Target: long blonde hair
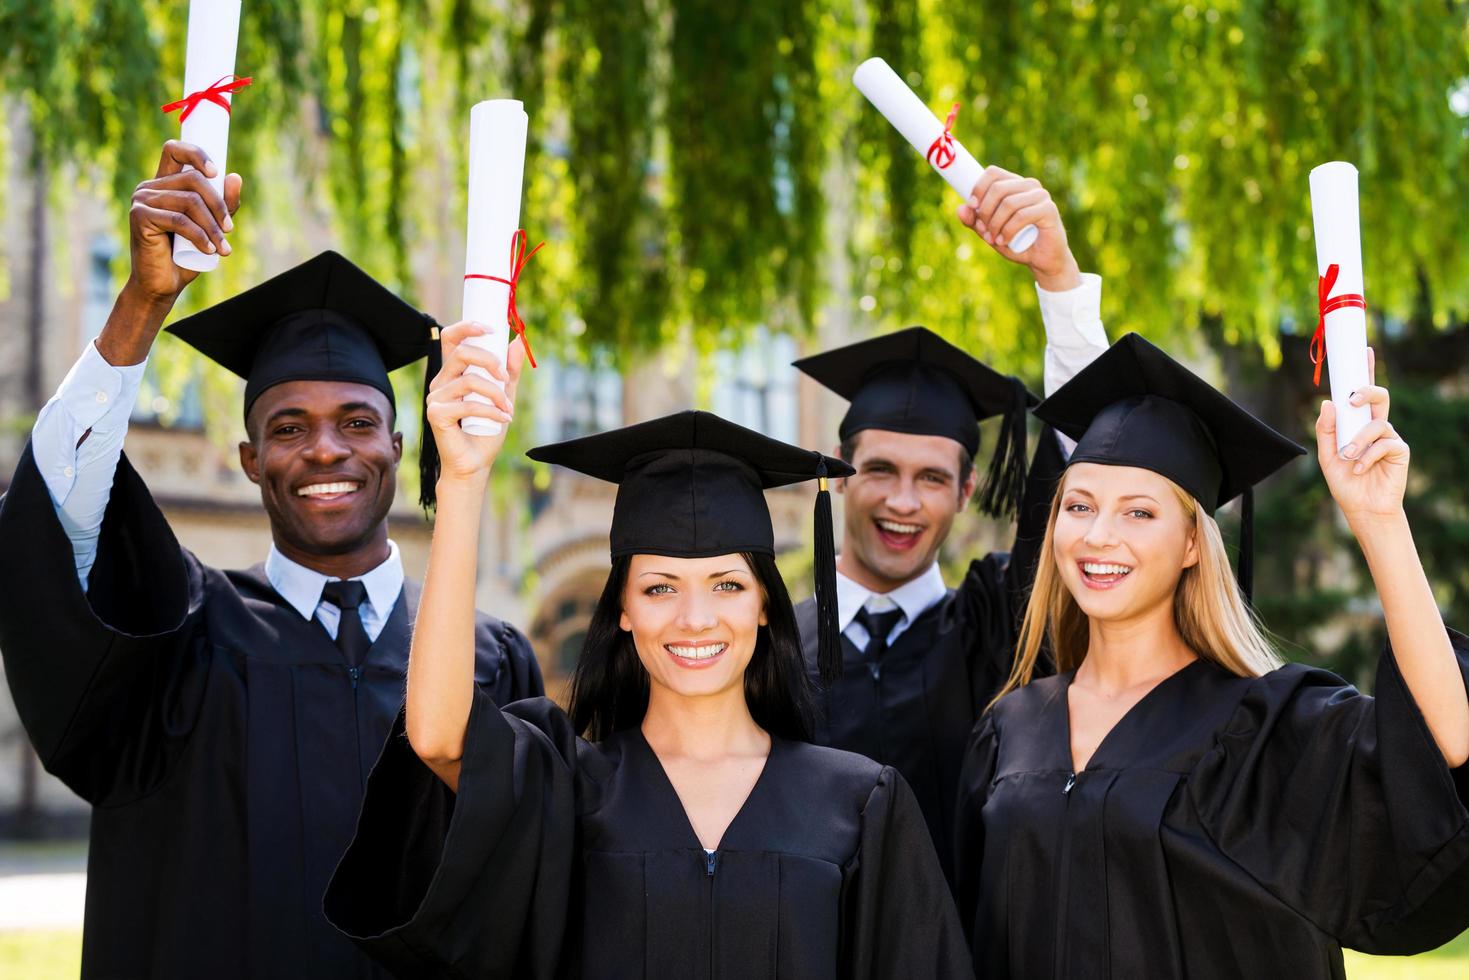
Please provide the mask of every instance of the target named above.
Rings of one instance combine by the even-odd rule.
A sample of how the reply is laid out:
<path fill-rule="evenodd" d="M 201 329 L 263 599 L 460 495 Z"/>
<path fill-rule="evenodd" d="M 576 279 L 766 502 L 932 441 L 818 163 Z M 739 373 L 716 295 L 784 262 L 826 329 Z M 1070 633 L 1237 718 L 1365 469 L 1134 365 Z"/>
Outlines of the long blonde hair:
<path fill-rule="evenodd" d="M 1197 564 L 1184 569 L 1173 598 L 1173 618 L 1181 637 L 1193 652 L 1237 676 L 1256 677 L 1275 669 L 1282 662 L 1238 587 L 1217 522 L 1189 493 L 1169 480 L 1170 486 L 1193 525 L 1198 552 Z M 1043 649 L 1048 639 L 1058 673 L 1076 669 L 1085 658 L 1089 641 L 1089 621 L 1060 576 L 1054 553 L 1054 531 L 1065 487 L 1057 485 L 1034 580 L 1021 627 L 1018 652 L 1006 684 L 991 704 L 1032 680 Z"/>

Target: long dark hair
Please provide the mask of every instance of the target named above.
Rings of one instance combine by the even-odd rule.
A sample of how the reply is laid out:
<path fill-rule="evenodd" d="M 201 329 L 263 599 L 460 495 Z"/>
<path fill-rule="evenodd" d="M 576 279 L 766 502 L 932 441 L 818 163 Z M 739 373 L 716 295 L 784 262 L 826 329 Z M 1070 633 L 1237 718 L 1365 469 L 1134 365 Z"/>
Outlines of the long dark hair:
<path fill-rule="evenodd" d="M 650 680 L 637 655 L 631 634 L 621 629 L 622 596 L 631 562 L 630 556 L 613 559 L 612 568 L 591 620 L 583 649 L 571 681 L 569 711 L 574 728 L 592 741 L 600 741 L 615 732 L 640 724 L 647 710 Z M 757 553 L 742 554 L 764 592 L 767 624 L 758 629 L 755 651 L 744 673 L 744 691 L 747 704 L 755 723 L 772 735 L 794 740 L 810 741 L 815 700 L 806 674 L 794 609 L 773 557 Z"/>

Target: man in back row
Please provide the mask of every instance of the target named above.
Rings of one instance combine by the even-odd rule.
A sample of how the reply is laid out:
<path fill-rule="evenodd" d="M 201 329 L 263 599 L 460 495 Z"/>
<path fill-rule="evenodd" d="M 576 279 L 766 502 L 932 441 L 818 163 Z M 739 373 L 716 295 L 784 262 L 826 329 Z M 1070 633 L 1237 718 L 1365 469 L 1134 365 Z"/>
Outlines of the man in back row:
<path fill-rule="evenodd" d="M 951 884 L 954 816 L 958 778 L 969 732 L 1010 673 L 1017 624 L 1047 520 L 1053 489 L 1069 448 L 1055 431 L 1045 428 L 1026 477 L 1025 420 L 1034 399 L 1018 379 L 1001 374 L 920 326 L 801 359 L 795 366 L 851 402 L 840 426 L 838 454 L 858 471 L 835 485 L 844 496 L 844 533 L 837 565 L 838 625 L 842 632 L 843 676 L 820 695 L 825 717 L 817 728 L 816 741 L 863 754 L 897 769 L 915 790 Z M 1048 395 L 1108 348 L 1099 313 L 1101 279 L 1079 271 L 1056 206 L 1040 182 L 990 166 L 957 216 L 1003 258 L 1029 267 L 1035 279 L 1046 340 L 1044 387 Z M 983 511 L 995 517 L 1016 512 L 1019 522 L 1013 550 L 974 560 L 957 590 L 947 588 L 936 560 L 954 522 L 978 491 Z M 975 466 L 981 419 L 1001 415 L 996 447 L 982 487 Z M 796 607 L 808 666 L 817 688 L 815 605 L 810 599 Z M 1022 228 L 1033 223 L 1040 234 L 1030 249 L 1018 255 L 1005 244 Z"/>
<path fill-rule="evenodd" d="M 153 340 L 180 293 L 196 275 L 173 264 L 172 236 L 183 235 L 204 251 L 226 254 L 242 180 L 229 174 L 222 198 L 204 178 L 214 167 L 198 147 L 169 141 L 155 178 L 137 186 L 130 215 L 131 273 L 100 336 L 87 349 L 40 414 L 0 511 L 0 649 L 20 716 L 44 765 L 93 806 L 82 971 L 84 977 L 216 978 L 376 978 L 388 975 L 327 924 L 320 909 L 326 882 L 352 836 L 366 778 L 400 706 L 419 585 L 407 579 L 386 527 L 403 446 L 387 372 L 425 355 L 434 323 L 331 251 L 173 326 L 170 330 L 247 380 L 240 464 L 259 489 L 274 541 L 264 562 L 247 571 L 216 571 L 182 548 L 122 451 L 130 412 Z M 482 613 L 476 620 L 476 679 L 498 704 L 543 693 L 540 671 L 522 634 Z"/>

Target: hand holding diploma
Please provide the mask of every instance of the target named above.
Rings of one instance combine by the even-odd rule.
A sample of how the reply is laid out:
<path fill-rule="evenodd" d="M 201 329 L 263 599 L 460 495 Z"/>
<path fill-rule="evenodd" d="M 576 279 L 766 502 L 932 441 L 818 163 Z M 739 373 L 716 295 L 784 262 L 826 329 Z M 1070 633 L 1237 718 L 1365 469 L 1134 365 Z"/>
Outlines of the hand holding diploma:
<path fill-rule="evenodd" d="M 442 368 L 429 384 L 425 413 L 440 457 L 440 481 L 474 484 L 482 494 L 484 482 L 505 441 L 506 429 L 513 417 L 514 402 L 524 356 L 522 344 L 510 344 L 507 360 L 503 365 L 498 357 L 478 344 L 489 330 L 484 326 L 463 320 L 441 331 Z M 473 434 L 461 423 L 472 417 L 496 423 L 499 432 L 493 434 Z"/>
<path fill-rule="evenodd" d="M 959 105 L 955 106 L 943 124 L 882 58 L 870 58 L 854 71 L 853 82 L 875 107 L 958 193 L 967 200 L 982 177 L 984 169 L 966 148 L 953 137 L 952 131 Z M 1037 229 L 1029 224 L 1015 229 L 1005 240 L 1012 253 L 1018 255 L 1028 250 L 1036 241 Z"/>
<path fill-rule="evenodd" d="M 1018 175 L 994 166 L 986 167 L 967 201 L 957 209 L 958 218 L 996 252 L 1008 260 L 1028 267 L 1041 288 L 1055 293 L 1075 288 L 1081 283 L 1079 267 L 1070 249 L 1065 228 L 1058 209 L 1049 192 L 1037 179 Z M 1032 247 L 1018 253 L 1008 243 L 1026 226 L 1036 231 Z"/>
<path fill-rule="evenodd" d="M 158 332 L 181 291 L 200 274 L 174 262 L 175 241 L 185 240 L 202 253 L 230 254 L 225 234 L 233 229 L 232 216 L 241 204 L 242 179 L 237 173 L 222 177 L 223 193 L 217 192 L 210 177 L 218 177 L 217 168 L 200 147 L 172 140 L 164 144 L 155 177 L 136 185 L 129 213 L 130 274 L 97 341 L 98 352 L 112 365 L 133 365 L 145 360 Z"/>

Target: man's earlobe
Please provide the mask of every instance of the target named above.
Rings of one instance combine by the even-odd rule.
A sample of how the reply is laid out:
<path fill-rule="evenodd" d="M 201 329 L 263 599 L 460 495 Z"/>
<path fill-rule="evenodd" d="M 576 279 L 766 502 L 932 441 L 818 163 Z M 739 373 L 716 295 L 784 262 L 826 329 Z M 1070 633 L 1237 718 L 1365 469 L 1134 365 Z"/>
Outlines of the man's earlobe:
<path fill-rule="evenodd" d="M 965 480 L 960 489 L 960 495 L 959 510 L 962 511 L 968 507 L 977 488 L 978 482 L 978 474 L 972 470 L 969 477 Z"/>
<path fill-rule="evenodd" d="M 239 443 L 239 455 L 242 470 L 252 483 L 259 484 L 258 454 L 253 442 L 247 440 Z"/>
<path fill-rule="evenodd" d="M 401 462 L 403 451 L 403 437 L 401 432 L 393 432 L 392 439 L 394 450 L 394 466 L 397 467 Z"/>

